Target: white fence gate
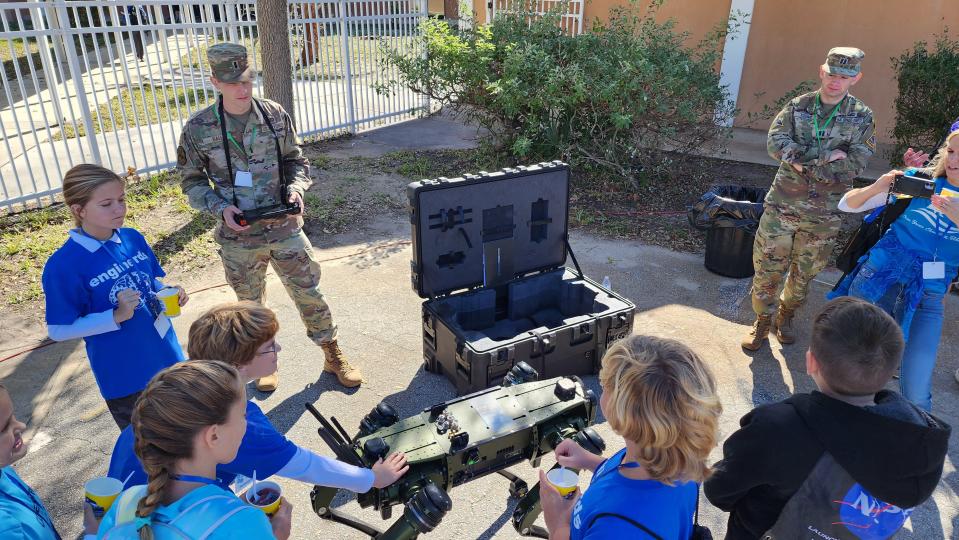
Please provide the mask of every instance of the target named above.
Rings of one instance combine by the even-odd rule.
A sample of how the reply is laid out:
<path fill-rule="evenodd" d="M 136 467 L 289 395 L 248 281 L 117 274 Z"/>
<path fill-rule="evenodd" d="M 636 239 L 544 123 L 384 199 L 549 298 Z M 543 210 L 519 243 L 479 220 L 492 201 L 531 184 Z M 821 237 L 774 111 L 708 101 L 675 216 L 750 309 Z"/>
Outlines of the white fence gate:
<path fill-rule="evenodd" d="M 179 132 L 186 119 L 215 99 L 205 54 L 206 48 L 219 41 L 241 42 L 251 51 L 255 68 L 260 69 L 260 52 L 254 0 L 53 0 L 0 3 L 0 58 L 3 62 L 0 89 L 0 205 L 9 211 L 53 201 L 66 170 L 77 163 L 94 162 L 119 172 L 132 168 L 143 174 L 173 166 Z M 406 90 L 387 98 L 376 93 L 374 86 L 397 76 L 382 69 L 383 48 L 413 52 L 420 20 L 426 16 L 426 0 L 288 0 L 293 79 L 294 111 L 298 133 L 303 137 L 355 132 L 413 116 L 430 105 L 423 97 Z M 261 95 L 261 80 L 257 80 L 254 92 Z"/>
<path fill-rule="evenodd" d="M 491 22 L 497 13 L 511 13 L 526 14 L 530 16 L 542 16 L 549 12 L 559 11 L 561 15 L 559 23 L 564 32 L 570 35 L 577 35 L 583 33 L 583 13 L 585 0 L 487 0 L 487 20 Z"/>

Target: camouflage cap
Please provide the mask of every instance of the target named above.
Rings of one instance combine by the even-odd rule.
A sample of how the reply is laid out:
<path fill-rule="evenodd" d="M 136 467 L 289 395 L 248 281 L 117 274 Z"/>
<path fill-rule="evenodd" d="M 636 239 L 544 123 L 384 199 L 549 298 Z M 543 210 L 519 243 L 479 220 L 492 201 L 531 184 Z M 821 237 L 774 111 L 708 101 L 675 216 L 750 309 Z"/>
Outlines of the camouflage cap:
<path fill-rule="evenodd" d="M 250 67 L 247 50 L 244 46 L 233 43 L 219 43 L 207 48 L 207 56 L 213 76 L 220 81 L 229 83 L 233 82 L 250 81 L 254 79 L 254 69 Z"/>
<path fill-rule="evenodd" d="M 833 47 L 827 54 L 825 66 L 829 73 L 835 75 L 843 75 L 851 77 L 858 75 L 861 71 L 861 62 L 865 55 L 862 50 L 854 47 Z"/>

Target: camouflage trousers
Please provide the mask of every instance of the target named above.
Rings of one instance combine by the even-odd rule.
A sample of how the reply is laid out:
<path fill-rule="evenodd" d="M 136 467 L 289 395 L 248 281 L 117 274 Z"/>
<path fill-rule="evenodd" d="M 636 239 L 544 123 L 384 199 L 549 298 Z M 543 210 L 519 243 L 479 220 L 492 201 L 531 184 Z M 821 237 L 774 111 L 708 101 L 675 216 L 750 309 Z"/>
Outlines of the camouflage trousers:
<path fill-rule="evenodd" d="M 220 254 L 224 267 L 227 281 L 235 292 L 239 300 L 251 300 L 262 304 L 265 298 L 266 273 L 268 266 L 272 265 L 297 308 L 309 336 L 315 343 L 320 344 L 336 339 L 337 329 L 332 320 L 330 309 L 319 289 L 321 272 L 312 247 L 306 235 L 302 231 L 286 239 L 257 246 L 249 246 L 222 240 Z"/>
<path fill-rule="evenodd" d="M 782 309 L 795 310 L 802 306 L 806 300 L 809 284 L 826 266 L 841 224 L 839 216 L 824 216 L 801 214 L 767 205 L 761 218 L 753 246 L 753 263 L 755 271 L 752 287 L 752 308 L 757 315 L 776 313 L 778 303 Z"/>

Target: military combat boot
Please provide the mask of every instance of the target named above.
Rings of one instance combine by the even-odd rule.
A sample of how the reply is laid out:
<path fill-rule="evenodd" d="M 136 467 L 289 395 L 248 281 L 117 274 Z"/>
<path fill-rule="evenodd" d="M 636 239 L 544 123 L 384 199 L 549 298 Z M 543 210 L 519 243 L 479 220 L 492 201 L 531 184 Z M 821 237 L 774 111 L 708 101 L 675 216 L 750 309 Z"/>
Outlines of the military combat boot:
<path fill-rule="evenodd" d="M 782 344 L 791 344 L 795 342 L 795 335 L 793 331 L 792 324 L 794 316 L 794 311 L 790 309 L 786 309 L 780 308 L 775 319 L 775 334 L 778 340 Z"/>
<path fill-rule="evenodd" d="M 768 314 L 758 315 L 751 329 L 747 339 L 740 344 L 745 349 L 751 351 L 755 351 L 759 349 L 764 341 L 767 339 L 771 324 L 772 316 Z"/>
<path fill-rule="evenodd" d="M 324 371 L 335 374 L 340 384 L 349 388 L 358 387 L 362 382 L 362 375 L 360 371 L 350 365 L 340 349 L 336 340 L 321 344 L 325 357 Z"/>

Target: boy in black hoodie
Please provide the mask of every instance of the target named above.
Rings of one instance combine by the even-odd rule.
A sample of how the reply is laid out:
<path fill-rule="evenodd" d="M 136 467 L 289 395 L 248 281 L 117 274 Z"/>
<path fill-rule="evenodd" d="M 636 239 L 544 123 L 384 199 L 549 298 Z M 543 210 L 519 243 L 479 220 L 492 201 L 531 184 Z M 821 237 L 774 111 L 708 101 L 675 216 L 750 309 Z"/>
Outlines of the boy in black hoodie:
<path fill-rule="evenodd" d="M 730 514 L 726 539 L 885 539 L 898 531 L 914 508 L 931 496 L 941 476 L 951 427 L 903 399 L 898 393 L 883 389 L 898 366 L 904 345 L 901 331 L 893 319 L 881 309 L 857 298 L 843 297 L 827 303 L 814 320 L 810 346 L 806 353 L 806 369 L 820 390 L 795 396 L 778 403 L 758 407 L 741 419 L 741 428 L 727 439 L 723 447 L 724 456 L 704 485 L 704 493 L 711 503 Z"/>

